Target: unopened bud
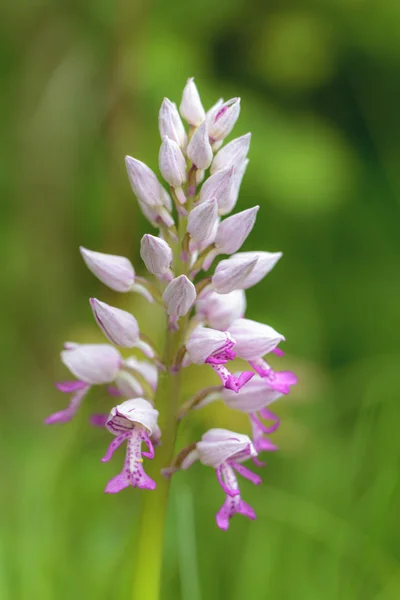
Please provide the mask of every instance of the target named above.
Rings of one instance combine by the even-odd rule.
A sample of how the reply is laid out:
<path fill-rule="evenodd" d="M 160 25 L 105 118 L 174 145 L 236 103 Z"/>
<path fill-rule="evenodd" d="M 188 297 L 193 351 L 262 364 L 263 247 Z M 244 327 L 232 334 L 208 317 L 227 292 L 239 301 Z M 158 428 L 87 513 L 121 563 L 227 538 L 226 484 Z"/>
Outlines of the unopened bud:
<path fill-rule="evenodd" d="M 183 118 L 191 125 L 196 127 L 200 125 L 205 118 L 205 112 L 196 86 L 194 82 L 194 78 L 189 78 L 183 92 L 182 100 L 180 106 L 180 112 Z"/>
<path fill-rule="evenodd" d="M 228 294 L 236 290 L 245 289 L 245 284 L 248 277 L 250 276 L 256 265 L 258 260 L 258 256 L 255 252 L 253 256 L 246 260 L 238 261 L 233 261 L 230 259 L 220 261 L 215 270 L 212 280 L 212 285 L 215 291 L 221 294 Z"/>
<path fill-rule="evenodd" d="M 180 275 L 180 276 L 172 280 L 168 285 L 163 294 L 163 300 L 166 306 L 168 315 L 176 317 L 185 316 L 193 305 L 196 299 L 196 290 L 194 284 L 184 275 Z"/>
<path fill-rule="evenodd" d="M 129 179 L 133 192 L 142 203 L 151 207 L 157 207 L 163 205 L 162 187 L 153 171 L 146 165 L 142 162 L 129 156 L 126 156 L 125 161 Z"/>
<path fill-rule="evenodd" d="M 155 275 L 163 275 L 170 272 L 170 267 L 173 257 L 172 250 L 166 241 L 150 234 L 145 234 L 142 238 L 141 242 L 140 253 L 141 257 L 145 264 L 148 271 Z"/>
<path fill-rule="evenodd" d="M 223 295 L 216 292 L 211 287 L 207 287 L 198 297 L 196 303 L 196 311 L 199 318 L 204 319 L 207 325 L 212 328 L 223 331 L 227 329 L 235 320 L 241 317 L 245 314 L 246 306 L 246 301 L 245 292 L 239 289 Z"/>
<path fill-rule="evenodd" d="M 232 166 L 237 166 L 241 164 L 247 156 L 249 149 L 251 137 L 251 132 L 233 140 L 219 150 L 214 159 L 210 170 L 212 174 L 219 170 Z"/>
<path fill-rule="evenodd" d="M 61 359 L 64 364 L 78 380 L 91 385 L 96 384 L 103 384 L 112 382 L 119 372 L 122 361 L 122 359 L 117 349 L 108 344 L 70 344 L 61 353 Z"/>
<path fill-rule="evenodd" d="M 209 121 L 209 136 L 212 141 L 216 141 L 223 140 L 232 130 L 240 114 L 240 98 L 233 98 L 222 104 L 217 111 Z"/>
<path fill-rule="evenodd" d="M 207 125 L 206 121 L 203 122 L 192 136 L 187 148 L 187 155 L 192 162 L 196 167 L 196 168 L 201 170 L 206 169 L 210 166 L 213 156 L 213 152 L 209 140 Z"/>
<path fill-rule="evenodd" d="M 229 327 L 229 331 L 236 341 L 235 351 L 238 357 L 248 360 L 254 360 L 261 357 L 270 352 L 281 342 L 285 340 L 284 336 L 280 334 L 270 326 L 248 319 L 240 318 L 233 322 L 233 324 Z"/>
<path fill-rule="evenodd" d="M 94 298 L 90 298 L 90 302 L 94 316 L 99 326 L 108 339 L 117 346 L 131 348 L 135 346 L 139 340 L 139 327 L 135 318 L 131 313 L 109 305 Z"/>
<path fill-rule="evenodd" d="M 166 135 L 167 136 L 174 141 L 183 149 L 187 147 L 187 135 L 177 109 L 176 104 L 171 102 L 168 98 L 164 98 L 159 113 L 159 129 L 162 140 Z"/>
<path fill-rule="evenodd" d="M 218 208 L 217 201 L 213 198 L 200 204 L 189 213 L 187 229 L 193 241 L 199 244 L 209 239 L 213 232 L 218 219 Z"/>
<path fill-rule="evenodd" d="M 81 254 L 88 268 L 99 280 L 110 288 L 118 292 L 127 292 L 131 289 L 135 279 L 135 271 L 129 259 L 121 256 L 106 254 L 89 250 L 83 247 L 80 247 Z"/>
<path fill-rule="evenodd" d="M 219 171 L 209 177 L 202 186 L 200 192 L 200 203 L 210 198 L 215 198 L 218 204 L 218 210 L 219 214 L 226 214 L 225 207 L 231 203 L 231 197 L 233 193 L 233 189 L 235 182 L 235 170 L 233 166 Z"/>
<path fill-rule="evenodd" d="M 215 245 L 219 254 L 232 254 L 238 251 L 250 233 L 254 226 L 257 213 L 259 209 L 259 205 L 243 211 L 242 211 L 231 216 L 222 221 L 218 228 L 218 231 L 215 240 Z"/>
<path fill-rule="evenodd" d="M 159 153 L 159 165 L 160 171 L 163 177 L 169 184 L 175 188 L 179 188 L 186 180 L 186 162 L 181 150 L 176 142 L 167 136 L 164 136 Z"/>
<path fill-rule="evenodd" d="M 275 253 L 259 251 L 260 252 L 240 252 L 235 254 L 225 261 L 221 262 L 229 263 L 232 269 L 238 268 L 242 265 L 248 264 L 251 260 L 256 260 L 254 267 L 248 275 L 244 279 L 241 285 L 241 289 L 247 289 L 257 284 L 270 272 L 282 256 L 282 252 L 273 252 Z M 221 263 L 217 266 L 217 271 L 221 264 Z"/>

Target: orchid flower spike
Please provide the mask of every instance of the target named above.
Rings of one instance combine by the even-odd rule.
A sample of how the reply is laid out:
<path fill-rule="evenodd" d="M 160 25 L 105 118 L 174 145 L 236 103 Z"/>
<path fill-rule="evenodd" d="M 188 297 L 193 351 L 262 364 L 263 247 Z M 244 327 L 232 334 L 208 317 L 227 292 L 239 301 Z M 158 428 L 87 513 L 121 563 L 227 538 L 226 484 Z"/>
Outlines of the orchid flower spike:
<path fill-rule="evenodd" d="M 150 438 L 157 428 L 158 411 L 146 400 L 142 398 L 128 400 L 112 409 L 106 423 L 107 429 L 116 436 L 109 446 L 105 456 L 101 460 L 108 463 L 115 451 L 123 442 L 127 442 L 126 456 L 122 471 L 109 481 L 105 489 L 105 493 L 116 493 L 129 486 L 152 490 L 156 489 L 156 482 L 149 477 L 144 471 L 142 455 L 150 459 L 154 459 L 154 449 Z M 142 451 L 142 442 L 147 446 L 147 451 Z"/>
<path fill-rule="evenodd" d="M 201 441 L 196 444 L 196 448 L 190 453 L 182 463 L 182 468 L 186 469 L 198 459 L 202 464 L 215 468 L 218 481 L 226 495 L 225 502 L 216 515 L 216 521 L 219 528 L 223 530 L 228 530 L 230 519 L 236 514 L 241 514 L 253 520 L 257 517 L 252 507 L 241 499 L 240 492 L 235 471 L 256 485 L 261 484 L 261 478 L 246 468 L 242 463 L 246 460 L 257 456 L 257 452 L 252 442 L 248 436 L 223 429 L 212 429 L 203 435 Z"/>
<path fill-rule="evenodd" d="M 46 423 L 65 423 L 73 418 L 93 385 L 113 399 L 106 412 L 91 414 L 90 423 L 111 432 L 114 437 L 102 461 L 107 462 L 119 446 L 126 442 L 126 453 L 122 471 L 108 482 L 105 493 L 115 493 L 129 486 L 152 490 L 159 484 L 158 475 L 168 476 L 197 460 L 214 469 L 227 498 L 216 516 L 218 528 L 226 530 L 233 515 L 238 513 L 254 519 L 254 510 L 240 499 L 237 472 L 257 485 L 261 479 L 243 466 L 243 462 L 249 459 L 261 466 L 256 453 L 277 450 L 270 436 L 279 427 L 279 419 L 270 409 L 270 404 L 290 392 L 298 378 L 290 371 L 276 370 L 266 360 L 270 352 L 282 358 L 283 353 L 279 346 L 285 337 L 270 326 L 246 318 L 246 290 L 260 282 L 274 267 L 281 257 L 281 252 L 241 251 L 255 223 L 260 206 L 248 207 L 234 214 L 243 177 L 249 162 L 250 132 L 226 143 L 241 113 L 241 98 L 220 99 L 205 112 L 194 78 L 189 78 L 184 88 L 179 110 L 172 100 L 164 97 L 158 115 L 158 125 L 161 138 L 158 160 L 162 180 L 141 160 L 128 156 L 125 160 L 129 181 L 143 215 L 156 231 L 141 234 L 140 253 L 147 276 L 137 275 L 129 258 L 94 251 L 81 247 L 81 254 L 89 270 L 103 283 L 117 293 L 138 292 L 154 304 L 155 314 L 146 312 L 147 326 L 155 342 L 164 344 L 159 355 L 152 340 L 143 334 L 137 318 L 143 312 L 139 304 L 133 313 L 91 297 L 90 304 L 96 323 L 110 343 L 98 344 L 66 343 L 60 358 L 72 375 L 71 379 L 57 384 L 59 391 L 70 394 L 69 406 L 47 417 Z M 179 450 L 171 462 L 172 444 L 176 437 L 176 425 L 191 412 L 215 400 L 222 400 L 228 408 L 244 412 L 250 421 L 251 436 L 222 429 L 210 429 L 200 440 Z M 202 386 L 182 402 L 183 390 L 189 389 L 184 380 L 196 370 L 195 365 L 208 365 L 218 377 L 213 385 Z M 152 459 L 157 446 L 158 455 L 150 478 L 144 470 L 144 458 Z M 228 363 L 236 359 L 247 361 L 248 366 L 238 371 Z M 158 335 L 158 326 L 166 321 L 168 326 L 164 336 Z M 132 355 L 123 358 L 118 349 L 132 349 Z M 221 257 L 214 269 L 210 268 L 215 259 Z M 160 502 L 165 503 L 167 495 L 161 493 Z M 193 382 L 202 380 L 193 373 Z M 158 410 L 163 430 L 158 426 Z"/>

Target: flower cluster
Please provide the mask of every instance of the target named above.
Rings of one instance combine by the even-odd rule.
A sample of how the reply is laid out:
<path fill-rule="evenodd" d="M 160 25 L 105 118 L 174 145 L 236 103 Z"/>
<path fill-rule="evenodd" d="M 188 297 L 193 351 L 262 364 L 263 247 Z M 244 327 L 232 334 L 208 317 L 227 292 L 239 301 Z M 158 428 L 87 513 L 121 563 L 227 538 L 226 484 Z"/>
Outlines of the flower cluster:
<path fill-rule="evenodd" d="M 159 128 L 162 141 L 159 153 L 159 170 L 169 189 L 162 185 L 153 171 L 138 159 L 126 156 L 126 166 L 131 187 L 147 220 L 158 230 L 158 235 L 147 234 L 141 239 L 140 254 L 150 277 L 138 277 L 129 259 L 81 248 L 82 257 L 90 271 L 109 288 L 120 293 L 137 292 L 165 312 L 167 323 L 165 351 L 159 356 L 151 341 L 141 334 L 138 322 L 132 314 L 93 298 L 89 300 L 94 318 L 110 344 L 88 344 L 66 343 L 60 358 L 75 379 L 56 384 L 60 392 L 71 394 L 68 407 L 47 417 L 46 424 L 65 423 L 73 417 L 92 386 L 106 386 L 108 394 L 119 402 L 108 414 L 92 414 L 91 423 L 106 428 L 114 437 L 102 461 L 108 461 L 119 446 L 126 442 L 126 456 L 122 471 L 107 483 L 105 492 L 115 493 L 129 486 L 154 490 L 157 484 L 144 470 L 143 458 L 154 459 L 154 445 L 162 456 L 160 469 L 165 478 L 180 469 L 187 469 L 195 460 L 213 468 L 227 498 L 215 518 L 220 529 L 228 529 L 230 519 L 236 512 L 255 519 L 254 510 L 241 499 L 236 473 L 258 485 L 262 479 L 242 464 L 250 459 L 260 467 L 259 453 L 277 450 L 269 436 L 280 424 L 268 406 L 290 390 L 297 380 L 291 371 L 274 371 L 265 359 L 267 354 L 284 355 L 279 345 L 285 338 L 270 326 L 245 318 L 246 302 L 245 290 L 255 285 L 267 275 L 281 257 L 281 252 L 239 252 L 255 223 L 258 206 L 227 216 L 235 207 L 248 160 L 250 133 L 223 144 L 239 117 L 240 99 L 220 100 L 206 113 L 193 79 L 188 79 L 179 108 L 168 99 L 163 99 L 159 115 Z M 173 458 L 173 448 L 166 448 L 158 422 L 177 425 L 187 412 L 215 400 L 222 400 L 227 406 L 248 414 L 252 437 L 223 429 L 212 429 Z M 178 410 L 161 389 L 160 376 L 179 382 L 188 364 L 207 365 L 219 376 L 220 384 L 203 390 L 183 404 L 178 400 Z M 249 365 L 243 372 L 232 372 L 228 364 L 237 357 Z M 136 348 L 145 358 L 123 357 L 117 348 Z M 218 255 L 225 255 L 211 274 L 206 273 Z M 173 419 L 162 418 L 173 406 Z M 172 387 L 179 395 L 179 384 Z M 187 131 L 180 117 L 188 123 Z"/>

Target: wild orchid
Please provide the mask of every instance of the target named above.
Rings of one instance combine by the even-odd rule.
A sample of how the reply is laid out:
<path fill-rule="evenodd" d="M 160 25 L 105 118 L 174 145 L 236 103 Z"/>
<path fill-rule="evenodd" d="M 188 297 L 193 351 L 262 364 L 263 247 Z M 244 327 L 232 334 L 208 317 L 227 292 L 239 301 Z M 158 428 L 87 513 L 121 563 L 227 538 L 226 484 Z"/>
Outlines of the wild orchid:
<path fill-rule="evenodd" d="M 277 450 L 269 436 L 279 426 L 279 420 L 267 407 L 289 391 L 298 380 L 291 371 L 274 371 L 264 357 L 271 353 L 282 356 L 279 346 L 286 338 L 271 326 L 245 318 L 247 289 L 257 284 L 271 271 L 281 257 L 281 252 L 242 252 L 241 248 L 255 225 L 260 206 L 255 206 L 227 216 L 235 207 L 244 173 L 248 164 L 250 132 L 223 145 L 238 119 L 241 107 L 239 98 L 218 102 L 206 113 L 193 79 L 188 79 L 179 108 L 167 98 L 163 100 L 159 115 L 160 136 L 159 169 L 167 186 L 161 184 L 156 174 L 140 160 L 126 156 L 126 165 L 130 184 L 144 215 L 157 231 L 143 236 L 140 245 L 140 255 L 148 272 L 146 277 L 137 276 L 130 260 L 124 257 L 81 248 L 81 254 L 88 268 L 101 282 L 118 293 L 139 292 L 150 302 L 152 310 L 161 310 L 165 313 L 166 327 L 164 351 L 158 356 L 152 342 L 142 335 L 137 320 L 131 313 L 94 298 L 89 301 L 94 318 L 109 343 L 99 344 L 66 343 L 60 359 L 76 379 L 58 384 L 60 391 L 72 394 L 69 406 L 47 418 L 46 423 L 63 423 L 73 418 L 92 386 L 105 386 L 111 398 L 118 397 L 118 404 L 111 408 L 109 415 L 93 415 L 92 423 L 105 427 L 114 437 L 102 461 L 108 461 L 119 446 L 126 442 L 126 457 L 121 471 L 105 487 L 106 493 L 115 493 L 129 486 L 152 491 L 144 500 L 141 527 L 144 537 L 157 512 L 160 526 L 152 555 L 138 559 L 151 561 L 155 579 L 151 584 L 141 582 L 141 589 L 158 589 L 165 511 L 171 474 L 187 468 L 196 461 L 214 468 L 226 498 L 216 517 L 217 526 L 225 531 L 235 513 L 255 520 L 255 511 L 241 499 L 236 473 L 258 485 L 262 479 L 242 464 L 250 459 L 260 467 L 259 452 Z M 177 427 L 187 413 L 217 399 L 249 416 L 251 436 L 222 429 L 210 429 L 201 439 L 178 451 L 175 447 Z M 209 366 L 216 374 L 215 386 L 201 390 L 192 398 L 182 403 L 181 384 L 189 364 Z M 141 360 L 134 356 L 124 358 L 117 347 L 140 350 L 147 359 Z M 246 369 L 233 373 L 229 365 L 236 357 L 246 361 Z M 223 256 L 212 272 L 208 272 L 217 256 Z M 142 571 L 138 563 L 138 581 Z M 180 117 L 188 123 L 187 131 Z M 273 420 L 268 427 L 264 420 Z"/>

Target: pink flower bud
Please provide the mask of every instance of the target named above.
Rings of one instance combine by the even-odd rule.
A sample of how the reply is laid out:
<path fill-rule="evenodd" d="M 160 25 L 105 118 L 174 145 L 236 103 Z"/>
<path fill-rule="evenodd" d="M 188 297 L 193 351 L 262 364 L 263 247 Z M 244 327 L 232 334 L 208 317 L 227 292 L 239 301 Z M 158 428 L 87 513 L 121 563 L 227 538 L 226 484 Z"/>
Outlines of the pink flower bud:
<path fill-rule="evenodd" d="M 154 409 L 150 402 L 142 398 L 134 398 L 126 401 L 112 409 L 106 424 L 109 431 L 115 435 L 118 432 L 127 431 L 133 428 L 137 424 L 141 425 L 146 428 L 150 436 L 157 427 L 158 411 Z"/>
<path fill-rule="evenodd" d="M 149 222 L 156 228 L 158 228 L 162 226 L 171 227 L 174 225 L 174 220 L 170 213 L 172 209 L 165 206 L 153 208 L 139 201 L 138 203 L 141 210 L 144 215 Z M 167 204 L 167 198 L 170 202 L 170 197 L 164 188 L 162 188 L 162 195 L 165 199 L 165 204 Z"/>
<path fill-rule="evenodd" d="M 223 140 L 232 130 L 240 114 L 240 98 L 233 98 L 222 104 L 217 112 L 209 120 L 209 135 L 211 140 L 214 141 Z"/>
<path fill-rule="evenodd" d="M 218 207 L 216 199 L 212 198 L 200 204 L 189 213 L 187 229 L 193 241 L 199 244 L 209 239 L 213 232 L 218 219 Z"/>
<path fill-rule="evenodd" d="M 229 259 L 221 261 L 217 266 L 212 279 L 212 285 L 215 291 L 221 294 L 228 294 L 236 290 L 246 289 L 245 287 L 248 276 L 250 277 L 258 262 L 258 257 L 257 253 L 250 253 L 253 255 L 247 259 L 236 261 Z"/>
<path fill-rule="evenodd" d="M 197 127 L 200 125 L 205 118 L 205 112 L 196 86 L 194 82 L 194 78 L 189 78 L 183 92 L 182 100 L 180 106 L 180 112 L 183 118 L 191 125 Z"/>
<path fill-rule="evenodd" d="M 177 109 L 176 104 L 171 102 L 168 98 L 164 98 L 159 113 L 159 129 L 162 140 L 166 136 L 177 143 L 180 148 L 184 149 L 187 145 L 187 135 Z"/>
<path fill-rule="evenodd" d="M 122 359 L 117 349 L 107 344 L 77 344 L 70 346 L 61 352 L 61 359 L 63 363 L 78 380 L 91 385 L 110 383 L 115 379 L 120 369 Z"/>
<path fill-rule="evenodd" d="M 235 254 L 225 261 L 221 262 L 229 263 L 233 269 L 242 265 L 246 264 L 250 261 L 257 259 L 253 269 L 251 271 L 244 279 L 241 285 L 241 289 L 247 289 L 255 285 L 261 281 L 273 268 L 282 256 L 282 252 L 269 253 L 271 252 L 240 252 Z M 220 265 L 218 265 L 217 270 L 218 270 Z"/>
<path fill-rule="evenodd" d="M 127 155 L 125 159 L 128 175 L 132 189 L 139 201 L 151 207 L 157 207 L 163 205 L 162 187 L 153 171 L 148 166 L 142 162 Z"/>
<path fill-rule="evenodd" d="M 252 230 L 254 225 L 259 206 L 256 206 L 235 214 L 222 221 L 218 228 L 217 234 L 215 240 L 215 245 L 219 254 L 232 254 L 238 251 Z"/>
<path fill-rule="evenodd" d="M 139 327 L 135 318 L 131 313 L 109 305 L 94 298 L 90 298 L 90 302 L 94 316 L 98 324 L 108 339 L 117 346 L 131 348 L 135 346 L 139 340 Z"/>
<path fill-rule="evenodd" d="M 228 330 L 234 338 L 236 342 L 235 351 L 238 357 L 248 360 L 254 360 L 261 357 L 270 352 L 281 342 L 285 340 L 284 336 L 280 334 L 271 327 L 267 325 L 251 320 L 242 318 L 234 321 Z"/>
<path fill-rule="evenodd" d="M 181 150 L 176 142 L 166 136 L 164 136 L 159 153 L 159 165 L 160 171 L 163 177 L 169 184 L 175 188 L 179 188 L 186 180 L 186 162 Z"/>
<path fill-rule="evenodd" d="M 229 459 L 242 458 L 243 454 L 247 457 L 252 457 L 258 455 L 250 439 L 247 435 L 241 434 L 224 429 L 215 428 L 210 430 L 203 435 L 201 441 L 197 443 L 196 447 L 199 455 L 199 459 L 202 464 L 216 468 Z"/>
<path fill-rule="evenodd" d="M 148 271 L 155 275 L 163 275 L 169 273 L 171 264 L 173 257 L 172 250 L 166 241 L 150 234 L 145 234 L 141 239 L 140 253 L 141 257 L 145 264 Z"/>
<path fill-rule="evenodd" d="M 193 135 L 187 147 L 187 156 L 197 168 L 201 170 L 206 169 L 210 166 L 213 156 L 213 152 L 209 140 L 206 120 L 202 123 Z"/>
<path fill-rule="evenodd" d="M 216 155 L 211 166 L 211 174 L 212 174 L 219 170 L 224 169 L 233 165 L 235 167 L 243 163 L 249 150 L 251 136 L 251 132 L 233 140 L 226 145 L 222 147 Z"/>
<path fill-rule="evenodd" d="M 275 390 L 266 384 L 265 380 L 257 375 L 237 392 L 223 388 L 221 391 L 222 398 L 226 405 L 237 410 L 248 413 L 253 413 L 261 410 L 283 396 L 282 393 Z"/>
<path fill-rule="evenodd" d="M 224 101 L 221 97 L 207 112 L 206 114 L 206 118 L 208 127 L 212 126 L 212 125 L 217 114 L 224 103 Z"/>
<path fill-rule="evenodd" d="M 172 280 L 168 285 L 163 294 L 163 300 L 166 306 L 168 315 L 173 316 L 182 316 L 186 315 L 196 300 L 196 289 L 192 282 L 184 275 L 180 275 L 180 276 Z"/>
<path fill-rule="evenodd" d="M 89 250 L 83 247 L 80 247 L 81 254 L 89 270 L 103 283 L 112 289 L 118 292 L 129 292 L 133 285 L 135 278 L 135 272 L 131 263 L 127 258 L 120 256 L 106 254 Z"/>
<path fill-rule="evenodd" d="M 200 192 L 200 202 L 204 202 L 210 198 L 215 198 L 218 204 L 218 210 L 219 214 L 226 214 L 225 210 L 225 206 L 231 203 L 230 199 L 232 195 L 235 182 L 235 171 L 233 167 L 231 167 L 217 172 L 206 180 L 202 186 Z"/>
<path fill-rule="evenodd" d="M 198 297 L 196 303 L 196 309 L 198 317 L 205 320 L 208 326 L 215 329 L 223 331 L 227 329 L 236 319 L 244 316 L 246 308 L 246 299 L 244 291 L 240 290 L 233 291 L 224 295 L 220 294 L 208 287 Z"/>

